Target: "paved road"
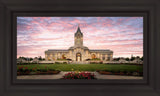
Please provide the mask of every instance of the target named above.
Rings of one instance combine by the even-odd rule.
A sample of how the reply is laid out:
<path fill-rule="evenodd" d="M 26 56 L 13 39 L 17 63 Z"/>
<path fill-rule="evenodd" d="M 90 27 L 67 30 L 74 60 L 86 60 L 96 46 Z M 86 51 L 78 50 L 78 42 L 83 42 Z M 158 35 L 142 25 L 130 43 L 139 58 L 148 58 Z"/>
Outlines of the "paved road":
<path fill-rule="evenodd" d="M 53 75 L 29 75 L 17 76 L 17 79 L 59 79 L 63 77 L 65 73 L 66 74 L 68 72 L 60 72 L 59 74 Z M 143 79 L 143 77 L 135 76 L 127 76 L 113 75 L 102 75 L 97 72 L 92 72 L 90 73 L 94 73 L 97 79 Z"/>

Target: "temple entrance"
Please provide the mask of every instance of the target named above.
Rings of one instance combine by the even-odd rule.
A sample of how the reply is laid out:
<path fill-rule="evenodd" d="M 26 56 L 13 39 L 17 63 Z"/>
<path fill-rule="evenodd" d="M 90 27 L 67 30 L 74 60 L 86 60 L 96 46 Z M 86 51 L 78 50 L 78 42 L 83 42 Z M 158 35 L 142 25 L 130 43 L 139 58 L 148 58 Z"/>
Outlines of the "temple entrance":
<path fill-rule="evenodd" d="M 63 53 L 62 58 L 62 59 L 66 59 L 66 57 Z"/>
<path fill-rule="evenodd" d="M 76 61 L 81 61 L 81 53 L 77 53 L 76 56 Z"/>
<path fill-rule="evenodd" d="M 96 57 L 96 55 L 94 54 L 92 54 L 92 59 L 95 59 Z"/>

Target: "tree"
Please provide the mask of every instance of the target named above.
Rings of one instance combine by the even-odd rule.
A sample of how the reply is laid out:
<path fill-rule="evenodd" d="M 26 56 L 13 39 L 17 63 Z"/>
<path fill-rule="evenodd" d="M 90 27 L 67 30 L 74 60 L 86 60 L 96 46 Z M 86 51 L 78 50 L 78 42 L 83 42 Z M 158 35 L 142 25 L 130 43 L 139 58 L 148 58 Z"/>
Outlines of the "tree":
<path fill-rule="evenodd" d="M 131 57 L 131 61 L 135 60 L 135 57 Z"/>
<path fill-rule="evenodd" d="M 131 60 L 127 57 L 127 58 L 124 59 L 127 61 Z"/>
<path fill-rule="evenodd" d="M 143 61 L 143 55 L 140 59 Z"/>
<path fill-rule="evenodd" d="M 39 56 L 38 60 L 41 60 L 39 61 L 43 60 L 41 56 Z"/>
<path fill-rule="evenodd" d="M 34 59 L 32 58 L 28 59 L 31 61 Z"/>
<path fill-rule="evenodd" d="M 22 56 L 23 57 L 19 57 L 19 59 L 27 60 L 27 58 Z"/>
<path fill-rule="evenodd" d="M 138 56 L 135 58 L 139 59 L 141 57 Z"/>
<path fill-rule="evenodd" d="M 120 59 L 120 57 L 116 58 L 115 58 L 112 60 L 119 61 Z"/>

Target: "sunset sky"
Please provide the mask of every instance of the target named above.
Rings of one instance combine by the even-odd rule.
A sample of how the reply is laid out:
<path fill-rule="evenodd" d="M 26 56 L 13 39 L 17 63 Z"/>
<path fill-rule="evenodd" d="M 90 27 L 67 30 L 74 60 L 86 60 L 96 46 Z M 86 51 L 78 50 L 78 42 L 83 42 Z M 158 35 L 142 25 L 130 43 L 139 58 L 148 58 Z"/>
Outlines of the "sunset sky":
<path fill-rule="evenodd" d="M 50 49 L 67 49 L 72 46 L 74 45 L 74 33 L 77 31 L 78 23 L 83 34 L 83 42 L 84 46 L 86 46 L 90 49 L 109 49 L 113 51 L 113 57 L 131 57 L 131 55 L 136 56 L 143 56 L 143 17 L 17 17 L 17 57 L 21 56 L 30 57 L 45 56 L 44 51 Z"/>

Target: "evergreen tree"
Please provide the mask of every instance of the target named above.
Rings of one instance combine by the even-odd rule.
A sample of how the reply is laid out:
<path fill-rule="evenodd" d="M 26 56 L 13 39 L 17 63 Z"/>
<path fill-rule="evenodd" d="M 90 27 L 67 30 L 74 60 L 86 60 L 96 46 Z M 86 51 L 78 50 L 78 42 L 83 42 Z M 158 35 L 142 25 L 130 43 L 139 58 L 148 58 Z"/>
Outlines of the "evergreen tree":
<path fill-rule="evenodd" d="M 131 57 L 131 61 L 135 60 L 135 57 Z"/>

